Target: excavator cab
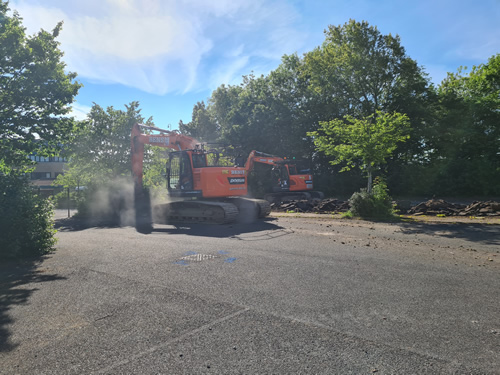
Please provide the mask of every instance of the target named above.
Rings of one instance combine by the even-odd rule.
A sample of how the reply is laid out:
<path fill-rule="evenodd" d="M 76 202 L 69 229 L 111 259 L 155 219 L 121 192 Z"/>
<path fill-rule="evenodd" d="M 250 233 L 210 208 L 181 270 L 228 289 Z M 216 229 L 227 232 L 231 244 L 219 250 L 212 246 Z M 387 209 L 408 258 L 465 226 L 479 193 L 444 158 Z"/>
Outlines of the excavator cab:
<path fill-rule="evenodd" d="M 272 175 L 274 180 L 274 184 L 273 191 L 275 192 L 290 191 L 290 178 L 286 164 L 279 163 L 273 167 L 272 171 Z"/>
<path fill-rule="evenodd" d="M 204 154 L 200 153 L 195 153 L 192 151 L 177 151 L 169 153 L 169 158 L 167 164 L 167 189 L 172 196 L 184 197 L 188 196 L 201 197 L 201 191 L 194 190 L 193 175 L 193 170 L 192 166 L 201 167 L 206 166 L 206 158 Z"/>

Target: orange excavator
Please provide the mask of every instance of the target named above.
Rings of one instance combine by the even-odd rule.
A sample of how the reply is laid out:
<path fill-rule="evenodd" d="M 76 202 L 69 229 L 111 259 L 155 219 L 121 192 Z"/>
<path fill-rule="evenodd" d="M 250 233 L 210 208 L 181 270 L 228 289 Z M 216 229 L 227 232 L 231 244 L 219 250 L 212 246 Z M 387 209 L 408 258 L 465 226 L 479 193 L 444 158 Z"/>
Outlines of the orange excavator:
<path fill-rule="evenodd" d="M 161 223 L 179 222 L 224 224 L 233 222 L 239 219 L 247 220 L 249 215 L 254 215 L 261 218 L 269 215 L 271 209 L 268 201 L 261 199 L 253 199 L 246 197 L 248 193 L 247 176 L 248 172 L 244 167 L 232 166 L 218 166 L 219 154 L 213 150 L 205 150 L 205 145 L 192 138 L 174 131 L 166 131 L 159 128 L 134 123 L 131 134 L 132 173 L 134 178 L 134 185 L 136 208 L 136 216 L 138 220 Z M 172 201 L 157 205 L 151 210 L 147 191 L 143 187 L 142 180 L 143 172 L 144 144 L 173 149 L 169 154 L 167 165 L 167 188 Z M 144 134 L 143 130 L 158 132 L 155 134 Z M 150 211 L 153 215 L 153 220 L 149 215 Z"/>
<path fill-rule="evenodd" d="M 281 201 L 300 200 L 323 199 L 324 195 L 322 192 L 313 190 L 313 177 L 309 170 L 303 171 L 298 169 L 296 161 L 265 153 L 254 150 L 249 155 L 245 164 L 245 168 L 249 174 L 256 169 L 256 164 L 267 165 L 269 167 L 267 171 L 265 180 L 271 180 L 271 192 L 265 192 L 264 199 L 272 203 Z"/>

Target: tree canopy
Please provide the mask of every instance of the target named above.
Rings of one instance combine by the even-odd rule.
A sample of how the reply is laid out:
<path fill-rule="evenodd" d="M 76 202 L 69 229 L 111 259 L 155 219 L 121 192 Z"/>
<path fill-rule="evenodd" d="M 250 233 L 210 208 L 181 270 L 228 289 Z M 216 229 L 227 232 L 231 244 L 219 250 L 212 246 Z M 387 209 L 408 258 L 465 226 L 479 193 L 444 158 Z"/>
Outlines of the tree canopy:
<path fill-rule="evenodd" d="M 500 53 L 489 59 L 487 63 L 473 67 L 467 75 L 464 68 L 460 68 L 456 73 L 449 73 L 439 88 L 440 109 L 437 130 L 435 137 L 435 159 L 434 166 L 439 168 L 439 188 L 446 192 L 451 188 L 449 183 L 453 181 L 455 185 L 452 189 L 463 194 L 490 195 L 499 194 L 500 178 Z"/>
<path fill-rule="evenodd" d="M 42 30 L 31 36 L 26 35 L 26 31 L 22 24 L 22 19 L 16 11 L 10 16 L 7 2 L 0 1 L 0 77 L 0 171 L 5 173 L 14 169 L 22 170 L 30 164 L 28 157 L 31 153 L 45 154 L 58 150 L 68 141 L 67 137 L 73 125 L 73 119 L 67 116 L 70 111 L 72 103 L 81 85 L 74 81 L 77 73 L 65 72 L 66 65 L 62 60 L 63 54 L 56 39 L 62 27 L 62 22 L 56 25 L 52 32 Z"/>
<path fill-rule="evenodd" d="M 94 103 L 85 121 L 80 122 L 72 135 L 74 139 L 72 146 L 66 152 L 70 160 L 67 172 L 63 175 L 59 176 L 57 182 L 66 186 L 79 186 L 110 181 L 117 177 L 130 176 L 131 166 L 131 156 L 130 133 L 134 123 L 143 123 L 154 126 L 151 117 L 146 122 L 140 112 L 139 103 L 135 101 L 125 106 L 125 110 L 116 109 L 111 106 L 105 109 Z M 145 156 L 146 169 L 153 159 L 157 159 L 150 149 Z"/>

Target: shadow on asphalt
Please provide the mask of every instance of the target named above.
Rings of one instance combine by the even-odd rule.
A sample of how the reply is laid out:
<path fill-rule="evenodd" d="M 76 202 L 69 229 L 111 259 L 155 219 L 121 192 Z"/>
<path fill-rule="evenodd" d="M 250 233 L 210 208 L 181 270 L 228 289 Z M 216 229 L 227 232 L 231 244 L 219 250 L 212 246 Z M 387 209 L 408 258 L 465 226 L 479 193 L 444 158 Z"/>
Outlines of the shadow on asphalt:
<path fill-rule="evenodd" d="M 154 224 L 153 227 L 145 226 L 135 228 L 139 233 L 146 234 L 160 233 L 175 234 L 184 234 L 198 236 L 223 238 L 234 237 L 241 234 L 268 231 L 283 231 L 284 228 L 273 223 L 277 218 L 267 218 L 253 221 L 254 222 L 239 222 L 232 224 L 219 225 L 213 224 L 192 224 L 186 223 L 165 225 L 167 224 Z M 120 223 L 116 221 L 103 221 L 101 222 L 84 220 L 72 217 L 73 218 L 56 219 L 54 227 L 58 230 L 67 232 L 78 231 L 94 228 L 102 229 L 117 228 L 121 227 Z"/>
<path fill-rule="evenodd" d="M 273 223 L 277 219 L 271 218 L 266 219 L 262 219 L 249 223 L 236 223 L 228 225 L 188 224 L 166 225 L 155 225 L 151 233 L 185 234 L 188 235 L 221 238 L 226 238 L 235 237 L 242 234 L 264 232 L 269 231 L 273 231 L 285 234 L 289 234 L 290 231 L 285 231 L 284 228 Z"/>
<path fill-rule="evenodd" d="M 424 234 L 449 238 L 458 238 L 473 242 L 477 242 L 488 245 L 496 245 L 500 246 L 500 226 L 477 223 L 424 223 L 415 222 L 411 223 L 405 223 L 399 224 L 403 233 L 408 234 Z"/>
<path fill-rule="evenodd" d="M 54 228 L 60 231 L 78 231 L 85 230 L 91 228 L 100 228 L 104 229 L 111 228 L 117 228 L 121 227 L 120 222 L 118 221 L 104 220 L 106 221 L 88 220 L 73 217 L 69 218 L 57 219 L 54 220 Z"/>
<path fill-rule="evenodd" d="M 0 352 L 6 352 L 14 350 L 19 345 L 10 341 L 10 335 L 9 326 L 13 321 L 8 312 L 16 305 L 22 305 L 27 303 L 30 297 L 37 289 L 35 284 L 43 282 L 65 279 L 65 278 L 57 275 L 44 273 L 36 268 L 40 265 L 44 258 L 32 259 L 34 260 L 13 261 L 9 261 L 0 265 Z M 27 287 L 25 287 L 29 284 L 34 284 Z"/>

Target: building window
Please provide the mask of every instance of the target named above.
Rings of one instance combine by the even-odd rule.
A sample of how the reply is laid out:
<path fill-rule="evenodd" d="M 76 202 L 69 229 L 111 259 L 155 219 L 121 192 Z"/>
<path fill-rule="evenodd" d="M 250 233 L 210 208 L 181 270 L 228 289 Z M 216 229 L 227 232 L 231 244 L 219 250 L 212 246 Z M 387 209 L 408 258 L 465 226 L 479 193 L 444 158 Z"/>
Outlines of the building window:
<path fill-rule="evenodd" d="M 51 172 L 32 172 L 31 175 L 31 180 L 47 180 L 51 179 Z"/>

